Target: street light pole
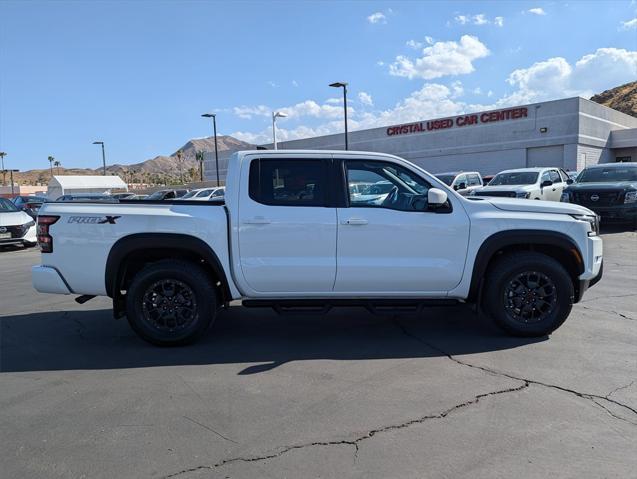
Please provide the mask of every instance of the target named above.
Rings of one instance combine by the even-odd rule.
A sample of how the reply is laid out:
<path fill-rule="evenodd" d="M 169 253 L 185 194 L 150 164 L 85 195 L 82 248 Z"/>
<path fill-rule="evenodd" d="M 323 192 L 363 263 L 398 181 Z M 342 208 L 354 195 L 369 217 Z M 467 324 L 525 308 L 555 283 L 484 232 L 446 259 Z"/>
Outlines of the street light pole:
<path fill-rule="evenodd" d="M 347 107 L 347 88 L 348 82 L 336 82 L 329 85 L 330 87 L 339 88 L 343 88 L 344 113 L 345 140 L 345 150 L 348 150 L 348 130 Z"/>
<path fill-rule="evenodd" d="M 276 112 L 272 112 L 272 118 L 273 140 L 273 150 L 277 150 L 276 126 L 276 118 L 284 118 L 288 116 L 287 114 L 283 112 L 278 111 Z"/>
<path fill-rule="evenodd" d="M 216 114 L 212 113 L 205 113 L 200 116 L 207 118 L 212 118 L 213 122 L 213 130 L 215 149 L 215 156 L 216 174 L 217 186 L 220 186 L 219 168 L 218 157 L 217 131 L 216 128 Z"/>
<path fill-rule="evenodd" d="M 102 152 L 103 166 L 103 175 L 106 176 L 106 168 L 105 153 L 105 149 L 104 142 L 102 141 L 94 141 L 93 144 L 100 145 L 101 145 Z"/>

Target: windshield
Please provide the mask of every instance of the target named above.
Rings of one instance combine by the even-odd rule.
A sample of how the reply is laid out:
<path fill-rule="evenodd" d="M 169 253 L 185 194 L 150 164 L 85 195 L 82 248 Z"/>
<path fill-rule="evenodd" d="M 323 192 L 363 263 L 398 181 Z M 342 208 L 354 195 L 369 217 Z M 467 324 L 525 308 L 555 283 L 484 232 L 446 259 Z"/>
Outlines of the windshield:
<path fill-rule="evenodd" d="M 436 175 L 437 178 L 446 184 L 446 185 L 451 186 L 452 183 L 455 177 L 455 175 Z"/>
<path fill-rule="evenodd" d="M 14 212 L 18 211 L 17 207 L 9 200 L 4 198 L 0 198 L 0 212 Z"/>
<path fill-rule="evenodd" d="M 488 186 L 509 185 L 527 185 L 536 183 L 538 176 L 538 172 L 512 172 L 508 173 L 501 173 L 497 175 L 489 182 Z"/>
<path fill-rule="evenodd" d="M 200 197 L 206 197 L 210 195 L 212 191 L 211 189 L 207 189 L 200 192 L 195 196 Z"/>
<path fill-rule="evenodd" d="M 190 198 L 196 195 L 198 191 L 194 190 L 187 193 L 183 196 L 180 198 L 185 199 Z"/>
<path fill-rule="evenodd" d="M 598 167 L 594 168 L 588 168 L 581 172 L 577 179 L 577 183 L 596 182 L 614 182 L 637 181 L 637 167 L 610 167 L 606 168 L 602 167 Z"/>

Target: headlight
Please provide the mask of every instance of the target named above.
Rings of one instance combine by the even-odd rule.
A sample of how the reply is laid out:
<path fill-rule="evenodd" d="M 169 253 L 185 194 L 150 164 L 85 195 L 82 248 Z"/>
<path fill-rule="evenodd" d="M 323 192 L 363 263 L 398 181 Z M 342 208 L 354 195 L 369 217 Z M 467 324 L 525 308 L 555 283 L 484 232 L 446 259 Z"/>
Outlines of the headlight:
<path fill-rule="evenodd" d="M 569 203 L 570 201 L 570 196 L 568 192 L 563 192 L 560 199 L 561 202 L 565 202 Z"/>
<path fill-rule="evenodd" d="M 599 232 L 599 216 L 595 215 L 594 216 L 586 215 L 570 215 L 575 219 L 579 221 L 585 221 L 590 224 L 591 230 L 588 234 L 588 236 L 596 236 Z"/>
<path fill-rule="evenodd" d="M 625 195 L 624 204 L 633 203 L 637 202 L 637 190 L 633 190 L 635 191 L 628 191 Z"/>
<path fill-rule="evenodd" d="M 30 228 L 36 224 L 33 220 L 23 225 L 23 228 L 26 229 Z"/>
<path fill-rule="evenodd" d="M 521 198 L 528 199 L 530 196 L 530 192 L 516 192 L 516 198 Z"/>

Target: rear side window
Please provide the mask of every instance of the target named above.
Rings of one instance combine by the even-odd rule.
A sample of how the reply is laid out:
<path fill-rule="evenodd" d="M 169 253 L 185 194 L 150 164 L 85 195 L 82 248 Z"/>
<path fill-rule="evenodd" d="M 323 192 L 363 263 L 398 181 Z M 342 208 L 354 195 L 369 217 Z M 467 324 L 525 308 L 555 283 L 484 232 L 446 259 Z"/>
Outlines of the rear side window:
<path fill-rule="evenodd" d="M 469 174 L 468 177 L 468 186 L 479 186 L 482 184 L 479 175 L 475 174 Z"/>
<path fill-rule="evenodd" d="M 320 159 L 302 160 L 261 159 L 252 161 L 250 167 L 249 195 L 253 200 L 263 204 L 285 206 L 324 206 L 326 202 L 326 174 L 324 162 Z"/>

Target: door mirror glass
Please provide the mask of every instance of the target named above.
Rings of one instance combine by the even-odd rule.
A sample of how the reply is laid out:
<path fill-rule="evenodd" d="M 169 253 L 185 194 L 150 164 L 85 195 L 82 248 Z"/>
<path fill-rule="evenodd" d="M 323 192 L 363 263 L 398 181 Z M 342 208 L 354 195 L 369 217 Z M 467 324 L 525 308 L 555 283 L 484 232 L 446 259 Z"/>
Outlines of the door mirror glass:
<path fill-rule="evenodd" d="M 447 201 L 448 197 L 446 192 L 437 188 L 430 188 L 427 193 L 428 204 L 432 208 L 436 208 L 445 205 Z"/>
<path fill-rule="evenodd" d="M 574 183 L 573 179 L 569 178 L 566 181 L 567 184 L 570 185 Z"/>
<path fill-rule="evenodd" d="M 460 190 L 464 189 L 468 188 L 467 187 L 466 183 L 462 182 L 464 183 L 460 183 L 456 189 L 460 189 Z"/>
<path fill-rule="evenodd" d="M 542 188 L 552 186 L 553 184 L 553 182 L 549 180 L 546 180 L 542 182 L 541 185 Z"/>

